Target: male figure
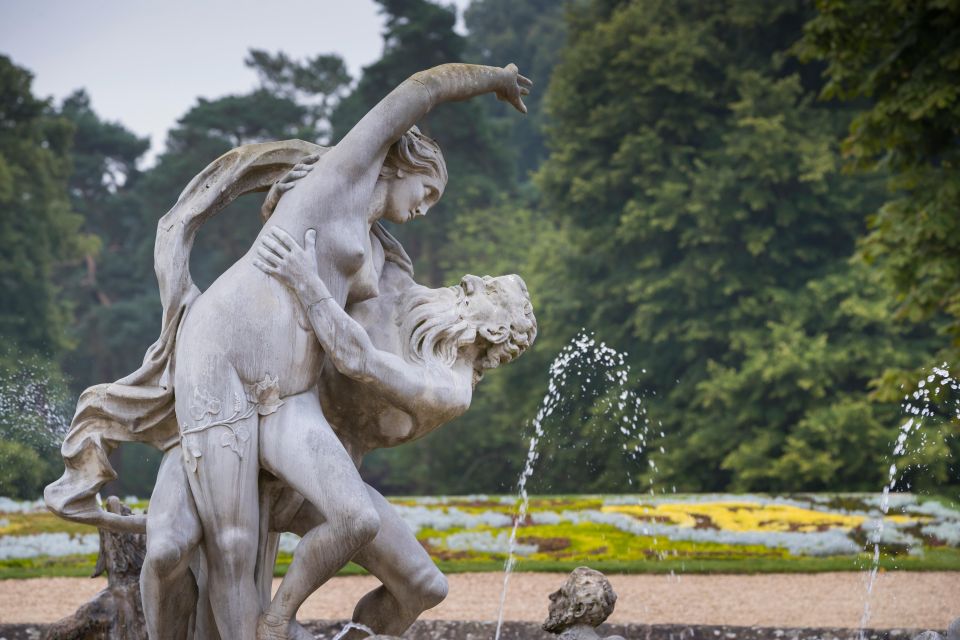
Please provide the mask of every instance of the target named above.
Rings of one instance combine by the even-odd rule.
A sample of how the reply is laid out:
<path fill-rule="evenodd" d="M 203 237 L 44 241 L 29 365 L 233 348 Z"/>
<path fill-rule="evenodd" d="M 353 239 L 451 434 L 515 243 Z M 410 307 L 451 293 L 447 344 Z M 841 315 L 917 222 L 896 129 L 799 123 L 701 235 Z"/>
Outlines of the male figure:
<path fill-rule="evenodd" d="M 573 571 L 561 588 L 549 596 L 551 602 L 547 619 L 541 627 L 546 631 L 558 635 L 560 640 L 601 640 L 595 629 L 612 614 L 616 601 L 616 595 L 609 582 L 602 573 L 585 567 L 579 567 Z M 620 636 L 609 636 L 605 640 L 625 640 Z"/>
<path fill-rule="evenodd" d="M 317 259 L 312 231 L 306 235 L 304 248 L 284 232 L 273 229 L 258 249 L 260 267 L 294 290 L 306 317 L 334 366 L 323 369 L 318 393 L 326 417 L 356 464 L 373 448 L 397 445 L 421 437 L 466 410 L 482 373 L 519 355 L 535 339 L 536 325 L 525 286 L 519 277 L 483 278 L 467 275 L 458 287 L 427 289 L 416 284 L 402 248 L 386 234 L 379 236 L 386 258 L 379 284 L 380 296 L 349 307 L 349 314 L 327 302 L 327 292 L 312 261 Z M 446 581 L 410 531 L 382 496 L 369 487 L 365 488 L 380 518 L 380 532 L 352 558 L 382 580 L 383 586 L 366 595 L 358 605 L 353 618 L 381 633 L 401 634 L 423 611 L 439 603 L 446 594 Z M 161 606 L 146 613 L 153 637 L 182 637 L 187 630 L 182 605 L 157 594 L 192 593 L 182 585 L 192 580 L 186 570 L 201 529 L 194 513 L 183 509 L 184 472 L 177 459 L 163 465 L 154 498 L 180 505 L 180 509 L 165 509 L 153 503 L 150 517 L 167 518 L 162 526 L 151 526 L 145 572 L 144 599 Z M 297 601 L 313 588 L 309 581 L 287 581 L 292 599 L 274 598 L 259 628 L 260 637 L 297 637 L 300 631 L 294 620 Z M 325 518 L 318 508 L 287 489 L 274 512 L 271 528 L 305 534 Z M 260 440 L 261 446 L 298 446 L 295 434 L 273 434 Z M 309 575 L 312 556 L 296 553 L 294 559 L 301 572 Z M 259 576 L 268 585 L 273 556 L 265 555 Z M 261 430 L 279 429 L 269 414 L 261 420 Z"/>

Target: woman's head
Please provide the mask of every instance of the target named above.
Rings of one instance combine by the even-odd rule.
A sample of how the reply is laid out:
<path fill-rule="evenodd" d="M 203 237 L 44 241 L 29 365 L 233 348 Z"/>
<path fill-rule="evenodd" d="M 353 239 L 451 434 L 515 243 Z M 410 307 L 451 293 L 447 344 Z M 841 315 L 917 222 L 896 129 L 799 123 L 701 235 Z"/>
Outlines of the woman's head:
<path fill-rule="evenodd" d="M 389 148 L 380 172 L 380 178 L 386 189 L 383 217 L 395 223 L 404 223 L 415 217 L 425 215 L 428 209 L 438 201 L 446 186 L 448 175 L 445 161 L 439 147 L 435 141 L 421 133 L 417 127 L 413 127 Z"/>

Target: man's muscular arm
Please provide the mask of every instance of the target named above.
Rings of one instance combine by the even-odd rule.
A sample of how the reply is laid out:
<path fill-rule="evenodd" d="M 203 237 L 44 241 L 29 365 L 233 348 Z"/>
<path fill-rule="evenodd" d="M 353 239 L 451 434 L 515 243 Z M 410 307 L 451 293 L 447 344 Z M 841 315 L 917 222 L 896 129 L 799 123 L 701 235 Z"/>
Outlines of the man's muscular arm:
<path fill-rule="evenodd" d="M 335 301 L 319 276 L 317 269 L 316 232 L 312 229 L 306 231 L 303 248 L 285 231 L 275 226 L 269 234 L 265 234 L 257 247 L 258 258 L 254 262 L 258 268 L 279 280 L 294 291 L 307 314 L 318 340 L 335 367 L 341 374 L 363 383 L 372 385 L 398 407 L 411 410 L 426 403 L 439 409 L 459 409 L 468 406 L 473 392 L 469 384 L 464 384 L 447 368 L 412 365 L 397 355 L 376 348 L 364 328 L 349 316 Z"/>

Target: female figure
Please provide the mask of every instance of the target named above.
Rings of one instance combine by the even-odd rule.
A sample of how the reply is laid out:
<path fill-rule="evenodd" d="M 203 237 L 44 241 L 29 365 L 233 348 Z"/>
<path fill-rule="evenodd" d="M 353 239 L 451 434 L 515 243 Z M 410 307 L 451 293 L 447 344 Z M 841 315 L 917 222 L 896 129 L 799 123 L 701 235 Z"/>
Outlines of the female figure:
<path fill-rule="evenodd" d="M 351 459 L 324 418 L 315 390 L 325 355 L 293 291 L 253 266 L 257 251 L 253 248 L 193 302 L 181 324 L 175 352 L 176 409 L 187 476 L 201 522 L 210 600 L 221 637 L 254 640 L 260 608 L 254 577 L 258 538 L 258 476 L 261 466 L 299 493 L 322 513 L 325 521 L 305 534 L 298 547 L 287 583 L 301 586 L 294 590 L 282 586 L 274 601 L 295 612 L 309 593 L 323 583 L 379 532 L 379 516 Z M 383 255 L 370 239 L 371 225 L 383 217 L 399 224 L 426 213 L 442 193 L 447 178 L 441 155 L 433 142 L 414 132 L 400 140 L 394 161 L 384 164 L 390 149 L 413 124 L 437 104 L 492 92 L 525 112 L 521 98 L 531 86 L 512 64 L 503 69 L 453 63 L 415 74 L 384 98 L 335 146 L 317 160 L 314 168 L 278 205 L 271 222 L 294 237 L 303 237 L 308 227 L 320 230 L 317 244 L 318 274 L 329 290 L 324 299 L 303 301 L 308 312 L 315 304 L 343 305 L 375 296 Z M 267 615 L 260 626 L 260 637 L 287 637 L 286 619 Z M 258 430 L 260 417 L 270 415 L 269 426 Z M 311 566 L 309 575 L 294 567 Z"/>

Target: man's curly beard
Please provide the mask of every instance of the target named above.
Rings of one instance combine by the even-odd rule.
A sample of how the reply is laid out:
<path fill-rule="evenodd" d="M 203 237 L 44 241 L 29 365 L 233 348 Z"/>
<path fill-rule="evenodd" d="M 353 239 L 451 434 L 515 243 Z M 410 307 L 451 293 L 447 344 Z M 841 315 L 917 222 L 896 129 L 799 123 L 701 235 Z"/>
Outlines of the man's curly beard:
<path fill-rule="evenodd" d="M 550 633 L 554 633 L 558 634 L 574 624 L 576 621 L 573 615 L 572 607 L 568 601 L 564 600 L 561 606 L 551 606 L 549 610 L 547 619 L 542 625 L 542 629 Z"/>
<path fill-rule="evenodd" d="M 500 343 L 492 344 L 488 342 L 489 346 L 481 360 L 481 365 L 483 369 L 492 369 L 504 364 L 508 363 L 517 357 L 522 353 L 523 349 L 517 342 L 516 337 L 512 335 L 508 335 L 506 339 Z"/>

